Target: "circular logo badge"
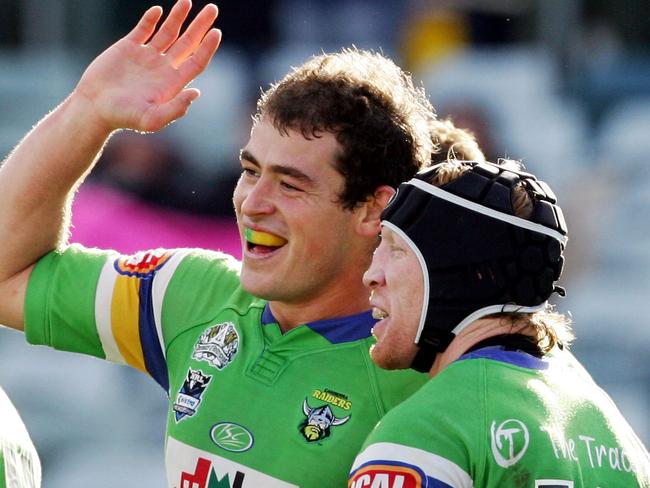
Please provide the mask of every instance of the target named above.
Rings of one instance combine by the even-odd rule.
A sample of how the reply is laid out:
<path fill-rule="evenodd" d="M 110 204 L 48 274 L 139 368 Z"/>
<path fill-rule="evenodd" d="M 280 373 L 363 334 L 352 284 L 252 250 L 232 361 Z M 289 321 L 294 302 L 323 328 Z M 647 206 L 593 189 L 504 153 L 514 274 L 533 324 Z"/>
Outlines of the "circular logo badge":
<path fill-rule="evenodd" d="M 244 427 L 238 424 L 227 422 L 223 422 L 213 426 L 210 432 L 211 438 L 216 445 L 230 452 L 244 452 L 248 450 L 253 446 L 254 440 L 252 433 Z"/>
<path fill-rule="evenodd" d="M 529 445 L 530 438 L 528 429 L 524 423 L 517 419 L 509 419 L 502 422 L 497 426 L 494 420 L 491 425 L 491 446 L 493 455 L 498 465 L 504 468 L 507 468 L 517 463 L 525 453 Z"/>

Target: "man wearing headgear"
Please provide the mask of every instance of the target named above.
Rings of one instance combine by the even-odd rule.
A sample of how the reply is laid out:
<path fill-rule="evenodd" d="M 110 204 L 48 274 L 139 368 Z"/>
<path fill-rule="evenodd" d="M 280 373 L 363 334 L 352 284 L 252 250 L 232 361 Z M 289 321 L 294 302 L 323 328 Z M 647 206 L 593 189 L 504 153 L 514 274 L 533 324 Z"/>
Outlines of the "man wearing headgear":
<path fill-rule="evenodd" d="M 382 239 L 363 281 L 371 290 L 377 342 L 371 351 L 372 360 L 384 368 L 428 371 L 431 378 L 417 393 L 387 414 L 368 437 L 350 472 L 349 487 L 393 486 L 408 487 L 505 487 L 650 486 L 650 455 L 606 393 L 597 386 L 567 348 L 572 337 L 566 316 L 553 312 L 547 301 L 553 292 L 563 295 L 565 291 L 556 284 L 562 270 L 568 231 L 556 198 L 547 184 L 524 172 L 516 162 L 487 163 L 448 161 L 436 165 L 403 184 L 382 215 Z"/>

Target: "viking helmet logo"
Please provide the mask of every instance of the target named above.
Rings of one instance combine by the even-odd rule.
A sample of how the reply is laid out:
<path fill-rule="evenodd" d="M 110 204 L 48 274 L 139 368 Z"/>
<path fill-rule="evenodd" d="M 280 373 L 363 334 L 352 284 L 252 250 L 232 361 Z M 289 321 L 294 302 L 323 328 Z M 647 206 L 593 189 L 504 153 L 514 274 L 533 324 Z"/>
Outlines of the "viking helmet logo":
<path fill-rule="evenodd" d="M 329 405 L 324 405 L 314 408 L 310 408 L 306 398 L 303 403 L 303 412 L 307 418 L 300 424 L 300 431 L 308 442 L 313 442 L 321 440 L 329 436 L 331 432 L 332 427 L 344 424 L 350 419 L 350 415 L 342 418 L 336 418 L 332 410 Z"/>

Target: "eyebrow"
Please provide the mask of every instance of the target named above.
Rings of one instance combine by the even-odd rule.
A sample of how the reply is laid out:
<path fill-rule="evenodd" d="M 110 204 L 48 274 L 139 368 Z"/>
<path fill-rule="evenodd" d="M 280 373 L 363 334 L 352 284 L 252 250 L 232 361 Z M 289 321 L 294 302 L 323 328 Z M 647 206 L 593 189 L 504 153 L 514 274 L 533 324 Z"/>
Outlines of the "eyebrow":
<path fill-rule="evenodd" d="M 269 164 L 269 170 L 274 173 L 290 176 L 291 177 L 306 184 L 313 185 L 315 184 L 314 180 L 305 173 L 294 167 L 278 164 Z M 240 160 L 245 160 L 258 167 L 262 166 L 251 152 L 243 148 L 240 152 Z"/>

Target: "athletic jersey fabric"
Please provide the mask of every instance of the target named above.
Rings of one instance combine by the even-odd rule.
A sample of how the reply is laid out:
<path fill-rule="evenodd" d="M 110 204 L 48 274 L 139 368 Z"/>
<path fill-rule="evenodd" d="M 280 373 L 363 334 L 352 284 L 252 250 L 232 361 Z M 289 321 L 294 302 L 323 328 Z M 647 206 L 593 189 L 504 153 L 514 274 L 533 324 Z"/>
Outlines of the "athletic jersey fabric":
<path fill-rule="evenodd" d="M 543 360 L 519 351 L 507 351 L 499 347 L 488 347 L 466 354 L 432 379 L 412 397 L 388 413 L 367 439 L 352 468 L 348 486 L 353 488 L 470 487 L 517 487 L 548 488 L 650 486 L 650 459 L 647 451 L 605 392 L 601 390 L 570 353 L 557 350 Z"/>
<path fill-rule="evenodd" d="M 368 433 L 387 410 L 414 392 L 427 378 L 411 372 L 388 373 L 374 366 L 367 352 L 372 342 L 370 329 L 374 322 L 370 313 L 306 324 L 282 334 L 266 302 L 242 291 L 239 281 L 239 264 L 234 258 L 217 252 L 193 250 L 156 250 L 129 256 L 72 246 L 62 253 L 50 253 L 37 264 L 30 278 L 26 302 L 26 333 L 28 341 L 131 365 L 152 376 L 169 394 L 166 447 L 166 466 L 169 486 L 181 488 L 316 487 L 345 485 L 350 465 Z"/>
<path fill-rule="evenodd" d="M 41 467 L 39 458 L 24 424 L 14 406 L 3 390 L 0 387 L 0 418 L 2 419 L 0 427 L 0 488 L 36 488 L 41 486 Z"/>

